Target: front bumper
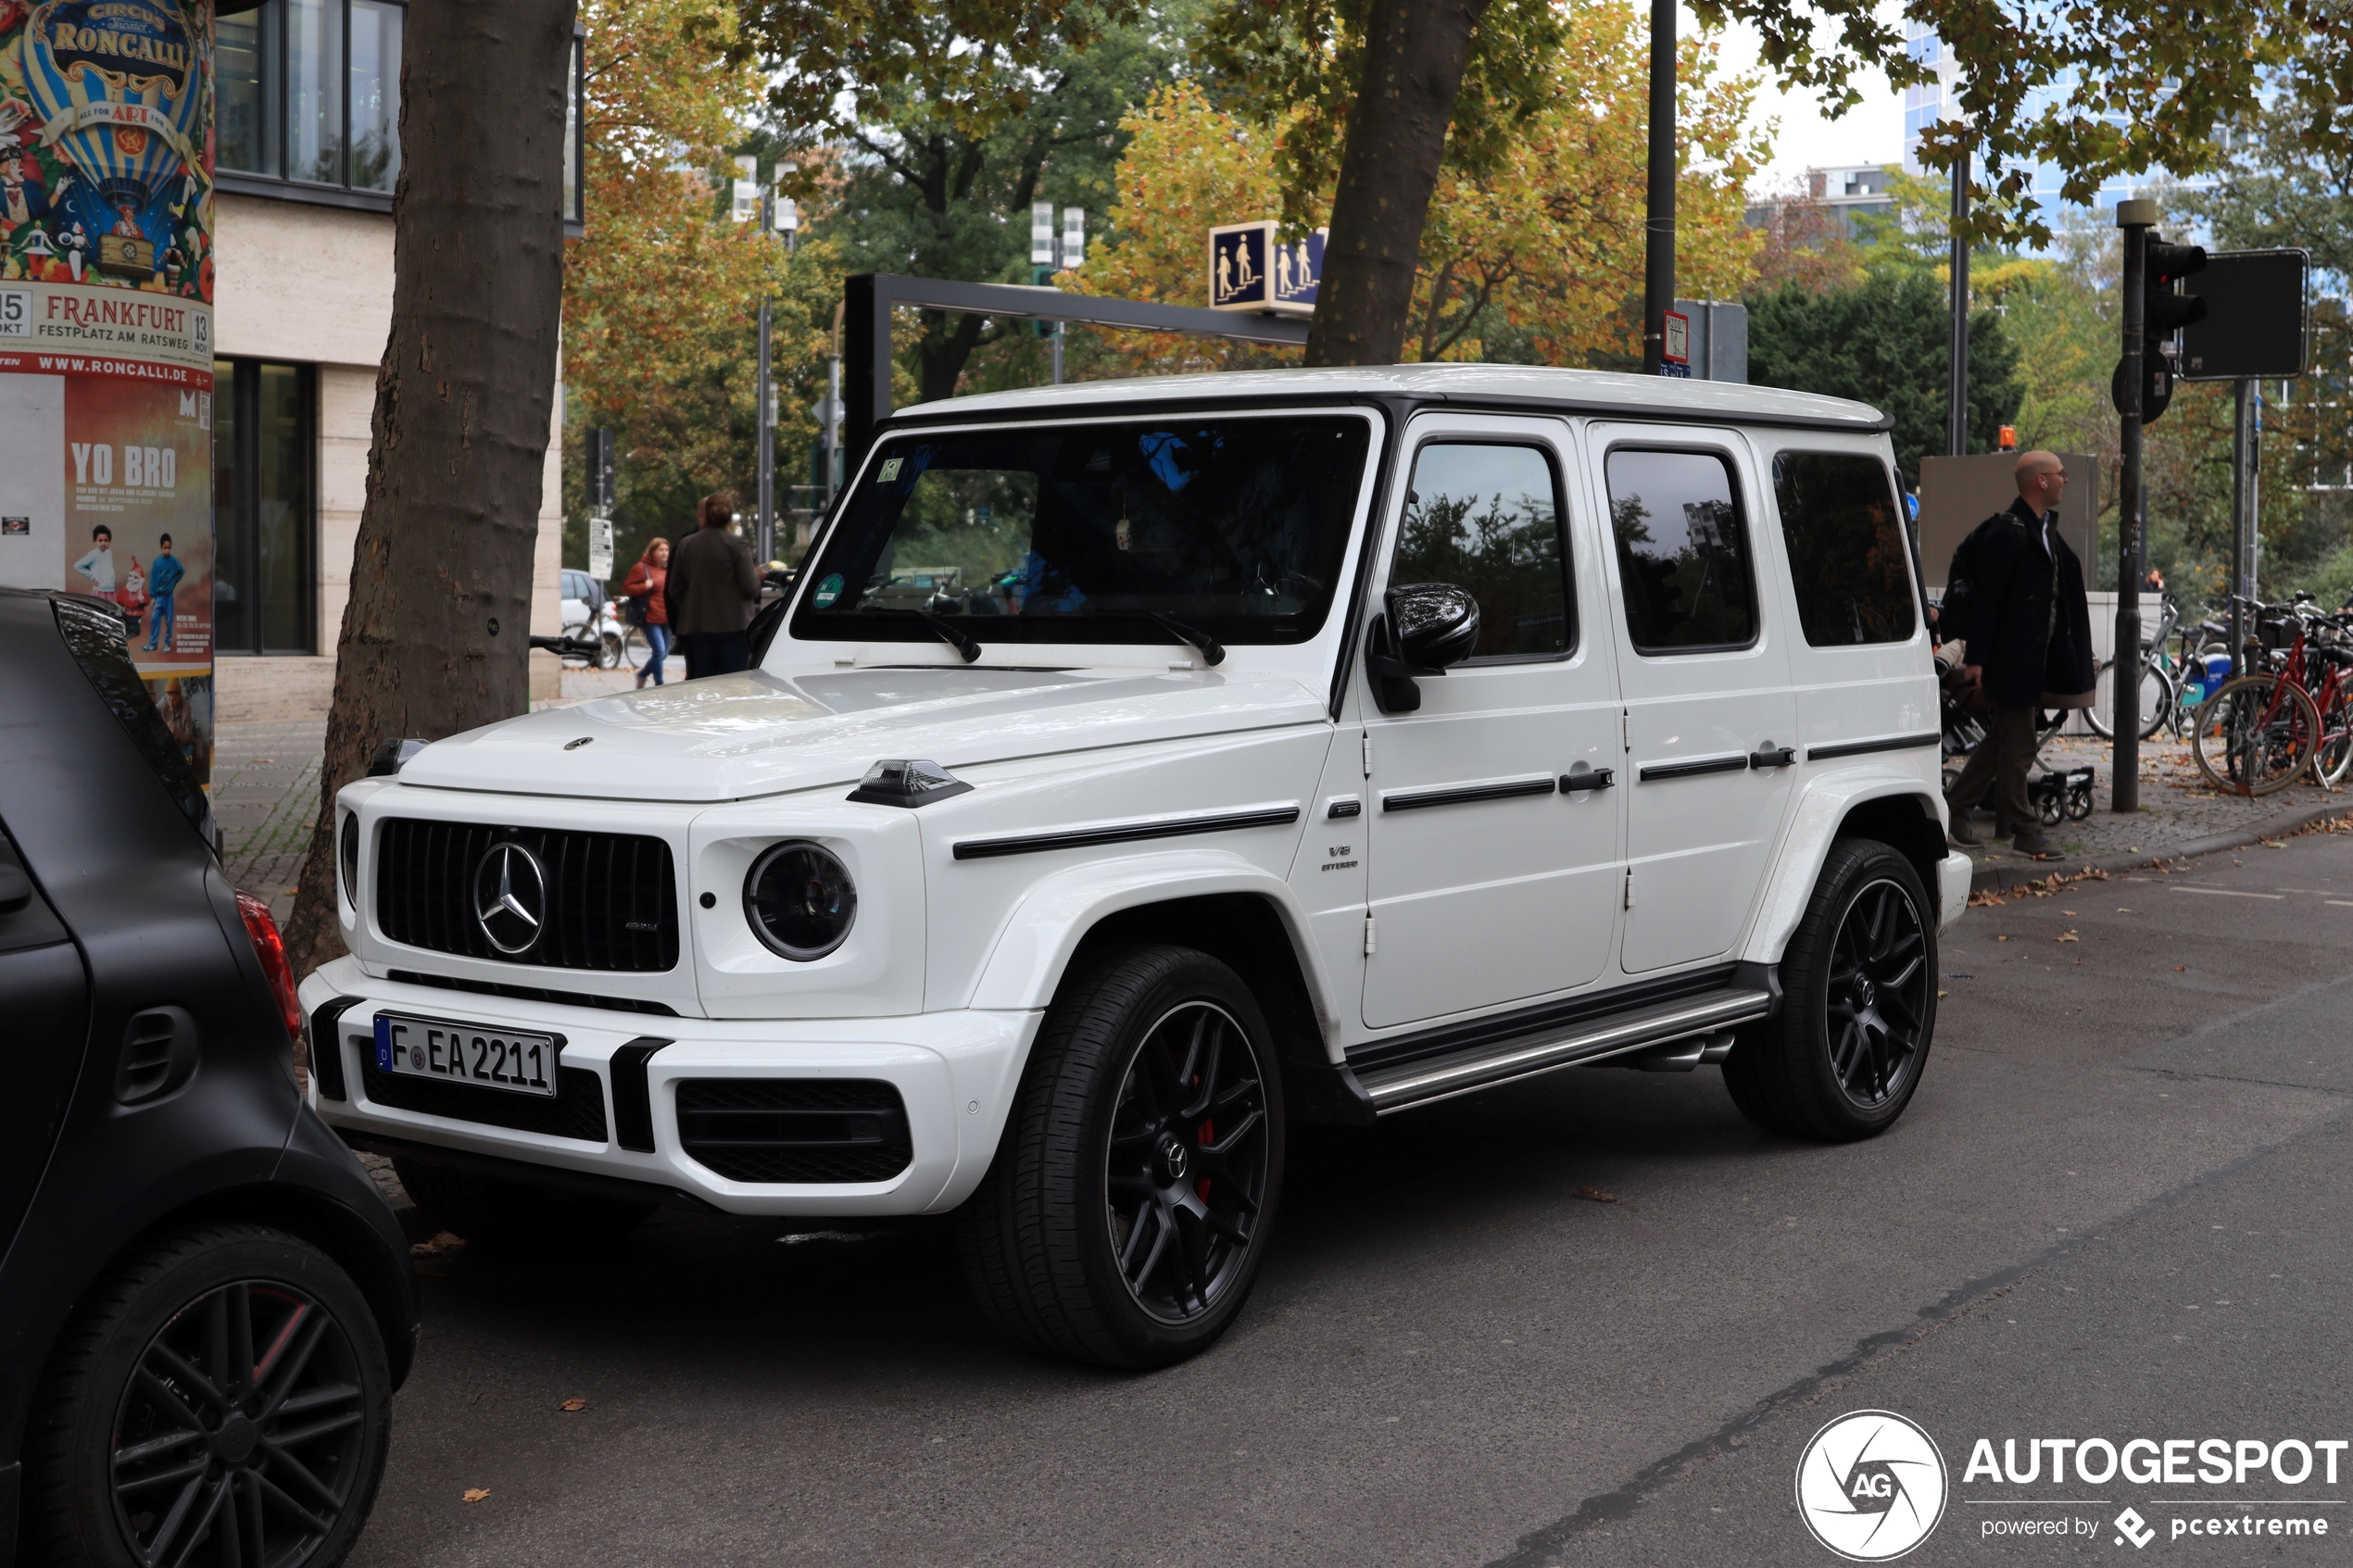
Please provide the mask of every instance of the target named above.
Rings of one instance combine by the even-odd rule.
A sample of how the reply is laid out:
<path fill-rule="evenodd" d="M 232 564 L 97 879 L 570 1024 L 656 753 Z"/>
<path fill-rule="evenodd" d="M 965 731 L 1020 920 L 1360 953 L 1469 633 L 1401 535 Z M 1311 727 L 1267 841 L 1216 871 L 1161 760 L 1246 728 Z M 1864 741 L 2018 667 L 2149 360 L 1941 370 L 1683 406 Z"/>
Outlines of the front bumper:
<path fill-rule="evenodd" d="M 1951 850 L 1940 862 L 1938 869 L 1940 915 L 1939 932 L 1948 931 L 1961 916 L 1967 905 L 1970 890 L 1973 863 L 1968 854 Z"/>
<path fill-rule="evenodd" d="M 370 977 L 347 956 L 320 968 L 299 988 L 308 1014 L 339 997 L 355 998 L 313 1050 L 340 1052 L 345 1099 L 322 1095 L 320 1073 L 313 1072 L 306 1093 L 321 1118 L 340 1131 L 678 1191 L 731 1213 L 848 1217 L 938 1212 L 956 1207 L 976 1186 L 994 1154 L 1040 1013 L 1033 1011 L 958 1011 L 878 1019 L 739 1021 L 678 1018 L 514 1000 Z M 913 1157 L 894 1177 L 877 1182 L 774 1183 L 731 1180 L 694 1159 L 681 1140 L 675 1090 L 683 1079 L 881 1080 L 897 1089 L 905 1110 Z M 560 1035 L 560 1065 L 591 1073 L 604 1099 L 602 1139 L 531 1132 L 371 1101 L 361 1062 L 371 1051 L 373 1020 L 379 1010 L 465 1024 Z M 615 1088 L 640 1058 L 651 1112 L 651 1150 L 623 1148 Z"/>

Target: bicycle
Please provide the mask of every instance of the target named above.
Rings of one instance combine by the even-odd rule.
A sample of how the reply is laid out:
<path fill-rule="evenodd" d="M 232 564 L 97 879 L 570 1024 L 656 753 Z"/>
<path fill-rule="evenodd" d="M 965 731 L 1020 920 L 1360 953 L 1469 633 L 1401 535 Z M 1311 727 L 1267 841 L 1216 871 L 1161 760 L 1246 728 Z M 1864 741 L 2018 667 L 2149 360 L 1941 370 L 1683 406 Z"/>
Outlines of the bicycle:
<path fill-rule="evenodd" d="M 2179 621 L 2179 607 L 2170 593 L 2163 596 L 2161 615 L 2155 630 L 2143 640 L 2138 706 L 2141 739 L 2147 739 L 2171 721 L 2178 728 L 2183 675 L 2166 646 Z M 2102 660 L 2095 671 L 2094 704 L 2086 711 L 2086 720 L 2096 734 L 2113 739 L 2114 657 Z"/>
<path fill-rule="evenodd" d="M 2267 796 L 2287 786 L 2313 768 L 2322 733 L 2322 714 L 2305 683 L 2309 666 L 2305 622 L 2301 614 L 2233 597 L 2253 611 L 2260 649 L 2250 648 L 2250 665 L 2274 663 L 2261 655 L 2277 654 L 2276 668 L 2252 669 L 2224 684 L 2197 709 L 2191 738 L 2193 754 L 2202 774 L 2216 789 L 2246 797 Z M 2322 660 L 2329 666 L 2322 684 L 2334 711 L 2345 703 L 2340 671 L 2334 660 Z"/>

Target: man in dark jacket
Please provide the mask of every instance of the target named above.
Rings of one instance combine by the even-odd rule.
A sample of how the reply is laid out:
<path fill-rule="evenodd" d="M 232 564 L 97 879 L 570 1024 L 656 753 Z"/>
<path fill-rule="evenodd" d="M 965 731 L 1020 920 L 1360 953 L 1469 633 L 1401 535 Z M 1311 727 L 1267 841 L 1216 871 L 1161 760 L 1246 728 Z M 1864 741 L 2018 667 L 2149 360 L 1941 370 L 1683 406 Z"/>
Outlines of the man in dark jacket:
<path fill-rule="evenodd" d="M 2038 709 L 2091 706 L 2094 679 L 2089 615 L 2081 563 L 2056 528 L 2056 511 L 2067 482 L 2064 464 L 2051 452 L 2033 450 L 2017 458 L 2018 501 L 1992 521 L 1976 549 L 1965 623 L 1944 631 L 1967 641 L 1965 674 L 1993 704 L 1985 739 L 1976 748 L 1947 798 L 1953 838 L 1963 846 L 1978 843 L 1968 823 L 1968 813 L 1992 787 L 1998 834 L 2013 835 L 2018 852 L 2039 856 L 2055 853 L 2025 793 L 2028 771 L 2035 755 Z"/>
<path fill-rule="evenodd" d="M 746 630 L 757 608 L 761 582 L 748 544 L 728 530 L 733 515 L 733 497 L 718 493 L 704 498 L 698 508 L 699 528 L 676 545 L 672 553 L 663 595 L 673 635 L 685 657 L 689 680 L 745 671 L 749 663 Z"/>

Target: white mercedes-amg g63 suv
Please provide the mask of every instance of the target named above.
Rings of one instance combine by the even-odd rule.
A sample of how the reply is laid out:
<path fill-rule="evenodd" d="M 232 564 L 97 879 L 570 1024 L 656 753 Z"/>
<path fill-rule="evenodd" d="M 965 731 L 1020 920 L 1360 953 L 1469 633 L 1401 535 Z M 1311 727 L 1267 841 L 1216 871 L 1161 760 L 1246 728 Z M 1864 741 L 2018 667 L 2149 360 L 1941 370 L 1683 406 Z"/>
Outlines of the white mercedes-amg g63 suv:
<path fill-rule="evenodd" d="M 308 977 L 316 1108 L 357 1147 L 388 1153 L 427 1212 L 474 1236 L 627 1223 L 664 1200 L 742 1214 L 845 1217 L 956 1212 L 974 1297 L 1004 1332 L 1044 1351 L 1130 1367 L 1169 1362 L 1210 1343 L 1239 1311 L 1270 1242 L 1290 1121 L 1361 1122 L 1572 1066 L 1719 1067 L 1740 1110 L 1769 1129 L 1828 1140 L 1883 1131 L 1916 1092 L 1933 1034 L 1937 935 L 1965 905 L 1969 861 L 1948 851 L 1939 784 L 1938 692 L 1884 418 L 1864 406 L 1769 389 L 1536 369 L 1443 366 L 1190 377 L 976 396 L 906 410 L 884 425 L 777 613 L 757 631 L 754 670 L 535 714 L 399 753 L 339 797 L 342 919 L 349 953 Z"/>

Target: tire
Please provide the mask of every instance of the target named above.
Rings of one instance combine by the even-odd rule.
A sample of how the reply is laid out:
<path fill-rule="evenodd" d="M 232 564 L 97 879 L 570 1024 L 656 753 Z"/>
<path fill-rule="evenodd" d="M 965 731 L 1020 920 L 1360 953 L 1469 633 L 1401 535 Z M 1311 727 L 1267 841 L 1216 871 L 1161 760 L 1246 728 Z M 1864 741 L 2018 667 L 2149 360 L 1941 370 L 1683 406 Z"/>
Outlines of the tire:
<path fill-rule="evenodd" d="M 2227 794 L 2259 797 L 2282 790 L 2305 773 L 2317 748 L 2322 722 L 2309 696 L 2298 686 L 2281 687 L 2279 676 L 2258 672 L 2228 681 L 2198 709 L 2192 731 L 2192 750 L 2201 772 L 2214 788 Z"/>
<path fill-rule="evenodd" d="M 396 1156 L 393 1164 L 402 1185 L 434 1226 L 478 1245 L 524 1251 L 561 1250 L 617 1239 L 649 1219 L 657 1205 L 594 1198 Z"/>
<path fill-rule="evenodd" d="M 1264 1261 L 1278 1207 L 1284 1154 L 1284 1110 L 1278 1067 L 1262 1010 L 1230 968 L 1202 952 L 1168 945 L 1109 949 L 1065 983 L 1034 1047 L 995 1161 L 977 1192 L 959 1213 L 958 1237 L 970 1291 L 986 1317 L 1013 1342 L 1051 1357 L 1129 1369 L 1166 1366 L 1206 1349 L 1239 1314 Z"/>
<path fill-rule="evenodd" d="M 600 637 L 595 663 L 597 668 L 609 671 L 622 668 L 625 661 L 624 642 L 621 634 L 606 632 Z"/>
<path fill-rule="evenodd" d="M 2178 705 L 2178 694 L 2163 666 L 2145 660 L 2142 663 L 2138 696 L 2139 734 L 2142 739 L 2151 738 L 2167 721 L 2171 709 Z M 2114 659 L 2100 661 L 2095 673 L 2094 704 L 2086 710 L 2087 722 L 2097 735 L 2113 739 L 2113 699 Z"/>
<path fill-rule="evenodd" d="M 357 1286 L 330 1258 L 291 1234 L 230 1223 L 185 1231 L 136 1252 L 85 1300 L 60 1341 L 36 1398 L 28 1432 L 25 1532 L 35 1560 L 60 1568 L 129 1568 L 151 1561 L 330 1568 L 347 1555 L 376 1498 L 389 1442 L 391 1381 L 381 1331 Z"/>
<path fill-rule="evenodd" d="M 1779 1016 L 1743 1031 L 1723 1067 L 1726 1085 L 1743 1115 L 1765 1129 L 1827 1143 L 1877 1136 L 1898 1119 L 1917 1088 L 1934 1033 L 1937 961 L 1934 909 L 1913 866 L 1896 850 L 1873 839 L 1835 841 L 1779 970 L 1783 997 Z M 1859 950 L 1868 982 L 1858 1011 L 1855 958 Z"/>

